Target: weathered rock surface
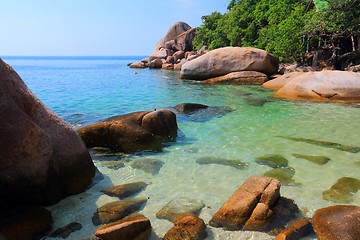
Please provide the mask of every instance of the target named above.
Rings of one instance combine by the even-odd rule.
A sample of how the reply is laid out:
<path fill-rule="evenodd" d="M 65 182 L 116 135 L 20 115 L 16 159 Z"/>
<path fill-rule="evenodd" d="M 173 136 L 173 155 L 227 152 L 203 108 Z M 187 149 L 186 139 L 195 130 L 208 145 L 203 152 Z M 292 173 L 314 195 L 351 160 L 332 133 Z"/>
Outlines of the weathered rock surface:
<path fill-rule="evenodd" d="M 302 100 L 325 101 L 360 101 L 360 74 L 352 72 L 324 70 L 324 71 L 319 72 L 297 73 L 286 80 L 276 79 L 270 81 L 283 81 L 286 83 L 273 95 L 276 97 L 292 100 Z M 277 85 L 269 82 L 263 85 L 263 87 L 267 87 L 271 85 Z"/>
<path fill-rule="evenodd" d="M 205 205 L 202 201 L 185 198 L 178 198 L 169 202 L 160 210 L 156 213 L 156 217 L 160 219 L 166 219 L 172 222 L 178 217 L 182 215 L 190 213 L 193 214 L 198 214 L 203 207 L 205 207 Z"/>
<path fill-rule="evenodd" d="M 323 198 L 326 200 L 338 203 L 351 203 L 353 200 L 353 195 L 357 193 L 360 189 L 360 180 L 355 178 L 347 177 L 342 177 L 329 189 L 323 192 Z"/>
<path fill-rule="evenodd" d="M 145 198 L 136 198 L 132 199 L 126 199 L 109 203 L 108 203 L 97 209 L 97 212 L 93 215 L 92 220 L 94 225 L 106 224 L 112 222 L 119 220 L 129 215 L 134 212 L 138 211 L 147 201 L 147 199 Z"/>
<path fill-rule="evenodd" d="M 156 159 L 148 158 L 144 158 L 146 159 L 141 159 L 133 161 L 130 166 L 133 168 L 141 170 L 147 173 L 149 173 L 154 175 L 158 174 L 161 168 L 165 163 L 163 161 Z"/>
<path fill-rule="evenodd" d="M 67 225 L 56 230 L 50 234 L 49 233 L 48 237 L 56 238 L 58 238 L 56 237 L 65 239 L 67 238 L 74 232 L 82 229 L 82 224 L 81 224 L 77 222 L 73 222 L 68 224 Z"/>
<path fill-rule="evenodd" d="M 206 226 L 203 220 L 193 214 L 186 214 L 180 216 L 176 218 L 174 222 L 174 226 L 166 233 L 163 239 L 164 240 L 201 240 L 206 238 L 207 234 L 205 230 L 206 230 Z"/>
<path fill-rule="evenodd" d="M 39 207 L 31 208 L 26 208 L 18 206 L 8 206 L 4 204 L 1 204 L 0 209 L 0 240 L 2 235 L 8 240 L 32 240 L 39 239 L 47 233 L 50 229 L 53 222 L 51 212 L 44 208 Z"/>
<path fill-rule="evenodd" d="M 130 183 L 116 186 L 102 190 L 104 193 L 110 196 L 112 196 L 120 198 L 125 198 L 135 194 L 143 190 L 147 187 L 148 184 L 144 182 L 132 182 L 134 183 Z"/>
<path fill-rule="evenodd" d="M 280 196 L 280 183 L 278 180 L 271 178 L 254 176 L 247 179 L 233 194 L 214 215 L 210 221 L 210 225 L 214 227 L 221 227 L 230 230 L 238 230 L 242 229 L 251 230 L 256 230 L 261 228 L 269 223 L 269 219 L 273 216 L 272 208 L 278 200 Z"/>
<path fill-rule="evenodd" d="M 324 240 L 354 240 L 359 239 L 360 233 L 360 207 L 356 206 L 346 205 L 340 205 L 336 206 L 333 206 L 320 209 L 316 211 L 312 219 L 313 227 L 319 239 Z"/>
<path fill-rule="evenodd" d="M 303 238 L 309 235 L 312 231 L 312 226 L 308 218 L 303 217 L 303 218 L 298 219 L 293 222 L 277 235 L 274 240 L 295 240 Z"/>
<path fill-rule="evenodd" d="M 292 73 L 285 74 L 272 80 L 266 82 L 261 86 L 264 87 L 264 88 L 276 91 L 282 88 L 294 78 L 302 74 L 303 73 L 295 72 L 294 72 Z"/>
<path fill-rule="evenodd" d="M 232 72 L 247 71 L 255 71 L 264 73 L 267 75 L 271 75 L 276 73 L 278 69 L 278 62 L 276 58 L 264 50 L 248 47 L 225 47 L 223 48 L 215 49 L 193 60 L 186 62 L 181 69 L 181 78 L 198 80 L 202 80 L 222 76 Z"/>
<path fill-rule="evenodd" d="M 237 160 L 233 160 L 220 158 L 214 157 L 208 156 L 210 157 L 203 157 L 196 160 L 196 164 L 197 163 L 201 165 L 210 164 L 216 164 L 220 165 L 229 166 L 239 169 L 243 169 L 247 167 L 248 165 L 247 163 Z"/>
<path fill-rule="evenodd" d="M 130 152 L 147 149 L 154 150 L 161 148 L 161 142 L 175 138 L 177 133 L 177 128 L 176 114 L 168 110 L 158 110 L 156 111 L 147 111 L 131 113 L 110 118 L 102 122 L 83 127 L 77 130 L 87 147 L 107 147 L 117 149 L 126 152 Z"/>
<path fill-rule="evenodd" d="M 232 72 L 225 75 L 213 78 L 212 78 L 202 81 L 202 83 L 209 83 L 216 84 L 214 83 L 223 84 L 228 84 L 249 85 L 261 85 L 265 83 L 268 79 L 267 75 L 263 73 L 254 71 L 241 71 L 239 72 Z"/>
<path fill-rule="evenodd" d="M 151 234 L 151 224 L 149 219 L 144 216 L 140 214 L 134 214 L 123 219 L 103 226 L 97 229 L 94 233 L 95 236 L 105 240 L 148 240 Z"/>
<path fill-rule="evenodd" d="M 140 61 L 141 62 L 134 62 L 129 65 L 130 68 L 141 68 L 139 69 L 143 68 L 147 68 L 149 66 L 145 63 Z"/>
<path fill-rule="evenodd" d="M 88 152 L 82 140 L 71 127 L 51 111 L 32 93 L 14 70 L 0 59 L 0 126 L 0 148 L 1 152 L 0 159 L 0 199 L 4 201 L 19 202 L 27 204 L 49 204 L 54 203 L 69 195 L 81 192 L 86 189 L 95 173 L 95 168 Z"/>

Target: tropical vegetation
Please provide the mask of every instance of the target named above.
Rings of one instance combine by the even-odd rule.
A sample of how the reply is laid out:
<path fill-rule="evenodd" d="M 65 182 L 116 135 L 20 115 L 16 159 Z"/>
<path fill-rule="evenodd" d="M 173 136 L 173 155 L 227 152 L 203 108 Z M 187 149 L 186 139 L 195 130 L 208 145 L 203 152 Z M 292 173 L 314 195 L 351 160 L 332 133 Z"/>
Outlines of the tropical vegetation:
<path fill-rule="evenodd" d="M 308 64 L 315 64 L 322 60 L 334 65 L 339 64 L 339 60 L 345 56 L 348 62 L 360 58 L 360 0 L 245 0 L 231 0 L 225 13 L 214 12 L 207 16 L 202 16 L 202 25 L 198 28 L 196 37 L 193 43 L 197 50 L 205 44 L 211 49 L 227 46 L 251 46 L 264 49 L 275 55 L 282 61 L 296 61 Z"/>

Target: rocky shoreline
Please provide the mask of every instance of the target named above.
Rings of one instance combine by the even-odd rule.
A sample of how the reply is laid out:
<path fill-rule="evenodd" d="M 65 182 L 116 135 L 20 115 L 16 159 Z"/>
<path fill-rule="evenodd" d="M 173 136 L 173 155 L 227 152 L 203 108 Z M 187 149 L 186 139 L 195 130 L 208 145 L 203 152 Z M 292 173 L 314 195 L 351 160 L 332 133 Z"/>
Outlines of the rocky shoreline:
<path fill-rule="evenodd" d="M 110 118 L 98 123 L 81 128 L 76 131 L 48 109 L 28 88 L 12 68 L 0 59 L 1 96 L 1 137 L 7 141 L 1 141 L 0 194 L 0 240 L 40 239 L 44 237 L 58 237 L 66 239 L 71 233 L 82 229 L 82 223 L 74 222 L 53 231 L 52 226 L 53 221 L 51 212 L 45 208 L 67 197 L 84 191 L 98 180 L 95 174 L 96 169 L 90 156 L 88 147 L 102 153 L 111 150 L 122 153 L 144 150 L 160 151 L 166 142 L 176 141 L 178 128 L 176 119 L 178 115 L 216 109 L 216 114 L 225 114 L 231 110 L 218 108 L 195 103 L 183 103 L 168 109 L 136 112 Z M 198 216 L 206 205 L 199 199 L 175 199 L 167 204 L 156 214 L 156 218 L 168 220 L 174 224 L 162 239 L 205 239 L 208 233 L 207 228 L 218 228 L 230 231 L 263 231 L 277 239 L 298 239 L 314 234 L 320 239 L 357 239 L 360 234 L 360 207 L 352 205 L 335 205 L 317 210 L 311 218 L 306 218 L 294 201 L 280 196 L 280 185 L 296 185 L 292 177 L 296 171 L 289 166 L 287 159 L 279 155 L 267 155 L 256 158 L 256 163 L 272 168 L 262 176 L 252 176 L 242 183 L 214 215 L 206 222 Z M 205 47 L 197 52 L 192 51 L 191 42 L 195 35 L 195 29 L 182 22 L 173 25 L 159 43 L 149 58 L 129 66 L 133 68 L 159 68 L 180 70 L 181 78 L 199 81 L 205 84 L 223 83 L 228 84 L 252 84 L 275 90 L 275 97 L 291 100 L 320 101 L 360 101 L 360 73 L 330 70 L 318 71 L 302 68 L 302 72 L 284 73 L 289 70 L 279 69 L 279 63 L 276 58 L 264 50 L 252 48 L 230 47 L 208 51 Z M 133 182 L 104 189 L 101 193 L 120 199 L 98 207 L 92 218 L 92 223 L 99 227 L 89 239 L 149 239 L 152 229 L 149 217 L 137 213 L 146 206 L 148 198 L 132 197 L 145 190 L 150 182 Z M 352 195 L 360 190 L 360 179 L 345 177 L 340 179 L 329 189 L 323 192 L 323 198 L 337 204 L 352 204 Z M 150 158 L 132 162 L 131 167 L 156 176 L 165 162 Z M 299 141 L 358 154 L 360 148 L 329 142 L 280 136 L 291 141 Z M 219 164 L 241 169 L 247 168 L 247 164 L 236 160 L 206 157 L 195 160 L 199 164 Z M 293 155 L 297 158 L 301 158 L 320 165 L 325 164 L 332 159 L 324 156 Z"/>

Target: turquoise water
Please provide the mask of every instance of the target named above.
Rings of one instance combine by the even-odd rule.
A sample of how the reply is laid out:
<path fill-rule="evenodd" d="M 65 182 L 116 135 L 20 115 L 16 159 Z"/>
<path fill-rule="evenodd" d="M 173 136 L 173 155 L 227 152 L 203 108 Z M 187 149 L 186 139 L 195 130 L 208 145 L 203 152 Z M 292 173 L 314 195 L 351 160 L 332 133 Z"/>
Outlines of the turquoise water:
<path fill-rule="evenodd" d="M 290 186 L 282 186 L 281 195 L 293 199 L 310 218 L 316 209 L 337 204 L 323 199 L 322 192 L 328 189 L 341 177 L 360 178 L 360 153 L 352 153 L 302 142 L 297 142 L 277 136 L 313 139 L 360 147 L 360 104 L 293 102 L 271 98 L 272 92 L 257 86 L 206 85 L 179 79 L 178 72 L 146 69 L 130 69 L 127 64 L 143 57 L 5 57 L 4 60 L 14 68 L 33 92 L 52 110 L 76 128 L 112 116 L 137 111 L 170 107 L 183 102 L 193 102 L 222 107 L 231 111 L 218 114 L 185 116 L 179 114 L 177 122 L 182 133 L 177 142 L 171 144 L 159 153 L 145 152 L 108 159 L 125 162 L 125 167 L 114 170 L 103 166 L 106 159 L 93 156 L 94 163 L 105 176 L 104 180 L 84 193 L 64 200 L 51 208 L 55 219 L 54 227 L 60 227 L 72 221 L 81 221 L 84 230 L 71 234 L 72 239 L 78 239 L 91 235 L 95 228 L 91 223 L 91 217 L 97 207 L 115 199 L 101 194 L 99 190 L 105 187 L 137 181 L 152 183 L 139 196 L 149 197 L 148 203 L 140 212 L 150 218 L 154 231 L 151 239 L 159 239 L 172 225 L 168 221 L 155 219 L 155 213 L 169 201 L 178 197 L 184 197 L 202 200 L 206 206 L 199 215 L 207 222 L 227 198 L 251 175 L 261 175 L 272 169 L 254 162 L 257 157 L 270 154 L 279 154 L 287 158 L 291 167 L 295 169 L 294 184 Z M 150 157 L 166 162 L 156 176 L 131 167 L 131 161 Z M 250 239 L 254 236 L 258 239 L 271 239 L 271 237 L 257 233 L 235 233 L 209 228 L 209 239 Z M 196 159 L 209 156 L 242 161 L 249 164 L 244 170 L 221 165 L 198 165 Z M 319 155 L 332 158 L 326 165 L 319 165 L 292 156 L 292 154 Z M 351 204 L 360 205 L 360 192 L 354 194 Z M 265 103 L 259 105 L 249 104 L 250 100 Z"/>

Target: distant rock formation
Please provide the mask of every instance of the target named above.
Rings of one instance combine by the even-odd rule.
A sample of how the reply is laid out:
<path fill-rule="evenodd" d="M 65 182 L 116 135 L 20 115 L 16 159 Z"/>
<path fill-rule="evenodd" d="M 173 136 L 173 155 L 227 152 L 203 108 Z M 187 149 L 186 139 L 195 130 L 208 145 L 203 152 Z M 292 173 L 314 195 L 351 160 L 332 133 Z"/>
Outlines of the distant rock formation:
<path fill-rule="evenodd" d="M 28 88 L 16 72 L 8 65 L 0 59 L 0 152 L 0 200 L 13 203 L 17 202 L 21 204 L 52 204 L 69 195 L 80 193 L 86 189 L 95 174 L 95 168 L 86 147 L 81 139 L 71 127 L 46 107 Z"/>

